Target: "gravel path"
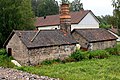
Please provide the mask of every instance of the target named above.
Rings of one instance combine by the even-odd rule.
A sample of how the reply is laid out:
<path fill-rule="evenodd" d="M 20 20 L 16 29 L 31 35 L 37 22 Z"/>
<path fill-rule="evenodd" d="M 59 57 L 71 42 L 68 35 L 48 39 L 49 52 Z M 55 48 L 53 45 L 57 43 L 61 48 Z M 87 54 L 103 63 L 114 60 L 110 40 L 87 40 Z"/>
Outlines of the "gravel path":
<path fill-rule="evenodd" d="M 44 76 L 40 76 L 32 74 L 25 72 L 13 69 L 8 68 L 4 68 L 0 67 L 0 80 L 60 80 L 58 79 L 51 78 Z"/>

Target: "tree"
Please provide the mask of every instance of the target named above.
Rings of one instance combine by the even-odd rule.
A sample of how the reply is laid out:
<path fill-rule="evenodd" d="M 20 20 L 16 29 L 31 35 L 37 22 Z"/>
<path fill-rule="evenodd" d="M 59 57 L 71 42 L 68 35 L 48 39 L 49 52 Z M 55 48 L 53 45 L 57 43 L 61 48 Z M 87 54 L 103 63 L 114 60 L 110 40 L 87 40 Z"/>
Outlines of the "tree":
<path fill-rule="evenodd" d="M 35 16 L 41 17 L 42 16 L 52 15 L 57 14 L 59 13 L 59 9 L 58 2 L 54 0 L 32 0 L 32 7 L 35 14 Z"/>
<path fill-rule="evenodd" d="M 38 7 L 38 3 L 39 5 L 38 0 L 31 0 L 32 8 L 33 11 L 36 17 L 38 15 L 38 11 L 37 13 L 38 9 L 37 11 Z"/>
<path fill-rule="evenodd" d="M 112 0 L 112 4 L 114 8 L 114 9 L 113 13 L 114 11 L 113 15 L 116 17 L 115 21 L 116 19 L 118 30 L 119 28 L 119 35 L 120 33 L 120 0 Z"/>
<path fill-rule="evenodd" d="M 67 0 L 61 0 L 61 3 L 65 3 L 69 4 L 70 2 Z"/>
<path fill-rule="evenodd" d="M 1 48 L 3 44 L 12 31 L 13 29 L 15 30 L 19 30 L 17 29 L 21 30 L 25 30 L 32 29 L 36 28 L 34 26 L 34 19 L 33 21 L 34 16 L 32 11 L 31 4 L 30 0 L 0 0 L 0 8 L 1 6 L 0 11 L 0 18 L 1 16 L 0 21 L 0 46 Z"/>
<path fill-rule="evenodd" d="M 77 11 L 83 10 L 83 5 L 80 1 L 82 0 L 76 0 L 72 1 L 70 8 L 70 10 L 74 12 Z"/>
<path fill-rule="evenodd" d="M 106 15 L 104 16 L 98 16 L 97 18 L 99 19 L 100 23 L 100 28 L 108 28 L 112 27 L 116 28 L 116 24 L 115 17 L 114 16 Z"/>

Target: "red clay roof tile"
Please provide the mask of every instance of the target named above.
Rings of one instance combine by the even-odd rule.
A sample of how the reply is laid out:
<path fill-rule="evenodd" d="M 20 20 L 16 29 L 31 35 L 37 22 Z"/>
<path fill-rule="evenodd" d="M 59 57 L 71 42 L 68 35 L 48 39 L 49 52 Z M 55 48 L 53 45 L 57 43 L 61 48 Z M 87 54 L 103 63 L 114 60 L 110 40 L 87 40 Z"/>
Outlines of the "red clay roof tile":
<path fill-rule="evenodd" d="M 59 15 L 49 15 L 51 16 L 46 16 L 46 18 L 42 17 L 40 17 L 36 18 L 37 22 L 36 20 L 35 26 L 39 27 L 37 26 L 41 27 L 46 26 L 51 26 L 60 25 L 60 22 Z M 78 12 L 72 12 L 70 13 L 71 17 L 71 23 L 74 24 L 78 23 L 90 12 L 92 11 L 89 10 L 82 10 Z"/>

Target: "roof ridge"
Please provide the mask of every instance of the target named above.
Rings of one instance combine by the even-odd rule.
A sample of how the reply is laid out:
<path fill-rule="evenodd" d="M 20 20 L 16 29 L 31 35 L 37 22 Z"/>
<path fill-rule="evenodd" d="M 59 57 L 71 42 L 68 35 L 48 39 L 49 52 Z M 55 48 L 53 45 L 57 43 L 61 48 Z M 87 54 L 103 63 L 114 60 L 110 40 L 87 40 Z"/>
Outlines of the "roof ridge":
<path fill-rule="evenodd" d="M 46 16 L 45 20 L 44 17 L 37 17 L 36 19 L 35 26 L 38 27 L 52 26 L 59 26 L 60 25 L 60 21 L 59 14 L 55 15 L 50 15 Z M 90 10 L 80 10 L 82 11 L 70 12 L 71 18 L 71 24 L 77 24 L 81 21 L 82 21 L 85 16 L 89 13 L 93 11 Z"/>
<path fill-rule="evenodd" d="M 73 29 L 76 30 L 93 30 L 100 29 L 104 29 L 102 28 L 83 28 L 81 29 Z"/>
<path fill-rule="evenodd" d="M 85 12 L 88 11 L 90 12 L 92 10 L 79 10 L 81 11 L 70 12 L 70 14 L 73 13 L 75 13 L 83 11 Z M 45 16 L 47 17 L 50 16 L 48 17 L 53 16 L 57 16 L 61 14 L 55 14 L 53 15 L 49 15 Z M 44 16 L 40 16 L 42 17 L 35 17 L 38 18 L 44 18 Z"/>

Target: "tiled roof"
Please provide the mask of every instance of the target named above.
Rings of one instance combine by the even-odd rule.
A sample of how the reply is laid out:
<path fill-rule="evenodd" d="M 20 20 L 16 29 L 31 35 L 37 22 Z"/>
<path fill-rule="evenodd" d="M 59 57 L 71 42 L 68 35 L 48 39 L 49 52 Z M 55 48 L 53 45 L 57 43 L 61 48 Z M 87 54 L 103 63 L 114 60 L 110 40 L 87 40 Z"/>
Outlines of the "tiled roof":
<path fill-rule="evenodd" d="M 98 28 L 96 29 L 77 29 L 73 31 L 75 31 L 86 39 L 87 41 L 92 42 L 102 41 L 113 40 L 117 39 L 117 37 L 116 37 L 108 31 L 106 29 Z"/>
<path fill-rule="evenodd" d="M 40 17 L 36 18 L 36 21 L 35 26 L 50 26 L 59 25 L 60 23 L 59 15 L 49 15 L 51 16 L 46 16 L 45 20 L 44 17 Z M 90 12 L 92 11 L 89 10 L 82 10 L 78 12 L 72 12 L 70 13 L 71 17 L 71 23 L 74 24 L 78 23 Z"/>
<path fill-rule="evenodd" d="M 45 30 L 41 31 L 37 32 L 39 31 L 14 31 L 19 37 L 24 44 L 29 48 L 42 47 L 52 46 L 61 45 L 68 45 L 77 43 L 72 37 L 70 34 L 63 33 L 62 31 L 58 30 Z"/>

